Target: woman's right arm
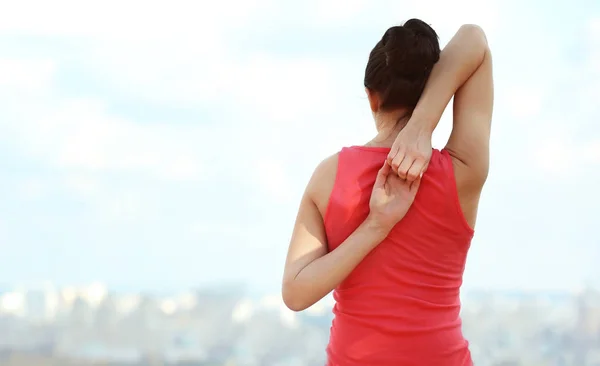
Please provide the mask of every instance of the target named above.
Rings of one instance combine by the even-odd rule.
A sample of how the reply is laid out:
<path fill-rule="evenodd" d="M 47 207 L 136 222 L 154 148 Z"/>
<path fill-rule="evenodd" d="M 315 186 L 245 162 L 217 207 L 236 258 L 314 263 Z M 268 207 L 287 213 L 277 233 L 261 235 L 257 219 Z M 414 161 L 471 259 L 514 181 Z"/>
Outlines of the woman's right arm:
<path fill-rule="evenodd" d="M 419 125 L 431 135 L 451 97 L 454 96 L 452 133 L 444 149 L 452 156 L 455 179 L 461 208 L 466 220 L 471 227 L 475 226 L 480 195 L 488 175 L 489 165 L 489 147 L 494 94 L 493 88 L 492 58 L 485 34 L 481 28 L 470 25 L 462 27 L 444 50 L 439 62 L 434 68 L 423 93 L 408 124 Z"/>
<path fill-rule="evenodd" d="M 467 183 L 473 184 L 475 188 L 482 186 L 487 176 L 489 161 L 489 143 L 493 105 L 493 82 L 491 54 L 484 31 L 476 25 L 463 25 L 443 51 L 439 61 L 435 66 L 409 123 L 417 124 L 432 134 L 450 100 L 454 95 L 453 118 L 453 126 L 450 138 L 445 148 L 458 161 L 468 177 Z"/>
<path fill-rule="evenodd" d="M 488 150 L 493 100 L 492 66 L 491 55 L 485 34 L 481 28 L 475 25 L 463 25 L 443 50 L 439 60 L 434 67 L 423 92 L 408 124 L 398 136 L 389 158 L 401 176 L 408 176 L 409 180 L 416 179 L 417 173 L 423 171 L 424 167 L 419 166 L 428 162 L 426 154 L 430 154 L 430 150 L 410 149 L 412 141 L 419 138 L 427 139 L 429 143 L 424 145 L 430 146 L 431 136 L 450 100 L 454 95 L 454 114 L 452 134 L 446 148 L 458 161 L 468 168 L 467 175 L 472 176 L 471 181 L 479 183 L 485 181 L 488 167 Z"/>
<path fill-rule="evenodd" d="M 323 219 L 316 203 L 316 197 L 322 197 L 328 195 L 321 192 L 324 186 L 323 181 L 334 179 L 337 165 L 337 159 L 325 159 L 315 171 L 309 183 L 301 201 L 288 251 L 283 278 L 282 289 L 283 300 L 287 307 L 294 311 L 301 311 L 313 305 L 325 296 L 341 283 L 364 258 L 371 251 L 387 236 L 389 229 L 384 228 L 373 220 L 368 218 L 335 250 L 328 252 L 327 243 Z"/>

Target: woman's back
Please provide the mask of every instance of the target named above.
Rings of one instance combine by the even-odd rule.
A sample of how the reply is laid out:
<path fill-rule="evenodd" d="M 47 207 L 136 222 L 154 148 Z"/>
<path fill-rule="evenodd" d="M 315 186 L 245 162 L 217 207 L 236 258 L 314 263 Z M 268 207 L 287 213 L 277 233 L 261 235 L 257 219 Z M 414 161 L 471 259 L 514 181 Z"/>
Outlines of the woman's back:
<path fill-rule="evenodd" d="M 458 198 L 451 156 L 445 151 L 434 150 L 428 169 L 423 177 L 415 201 L 406 215 L 394 228 L 383 242 L 370 252 L 354 270 L 333 292 L 336 302 L 328 352 L 329 365 L 432 365 L 437 364 L 454 365 L 472 365 L 468 345 L 462 335 L 461 328 L 459 295 L 466 258 L 473 232 L 463 216 Z M 365 219 L 369 212 L 369 200 L 377 173 L 387 157 L 389 148 L 355 146 L 343 149 L 339 154 L 335 182 L 326 206 L 324 222 L 329 250 L 335 250 Z"/>

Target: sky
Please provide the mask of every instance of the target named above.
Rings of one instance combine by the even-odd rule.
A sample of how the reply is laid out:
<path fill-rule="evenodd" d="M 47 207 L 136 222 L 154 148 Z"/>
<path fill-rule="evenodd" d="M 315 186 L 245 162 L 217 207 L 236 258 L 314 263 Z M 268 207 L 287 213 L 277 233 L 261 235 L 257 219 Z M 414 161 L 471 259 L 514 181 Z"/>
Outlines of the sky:
<path fill-rule="evenodd" d="M 223 0 L 205 5 L 190 1 L 132 1 L 23 0 L 0 2 L 0 286 L 46 282 L 67 285 L 103 281 L 113 289 L 177 290 L 200 286 L 242 282 L 259 291 L 277 291 L 300 197 L 316 164 L 343 146 L 365 143 L 375 134 L 362 83 L 368 53 L 388 27 L 417 16 L 432 25 L 445 45 L 462 23 L 477 23 L 486 30 L 494 59 L 496 96 L 492 135 L 491 172 L 481 200 L 478 221 L 464 279 L 464 288 L 510 290 L 574 290 L 588 284 L 600 286 L 600 238 L 598 227 L 600 157 L 600 2 L 583 0 L 558 3 L 478 0 L 426 1 L 307 0 L 302 2 Z M 434 147 L 443 148 L 452 124 L 446 113 L 434 137 Z"/>

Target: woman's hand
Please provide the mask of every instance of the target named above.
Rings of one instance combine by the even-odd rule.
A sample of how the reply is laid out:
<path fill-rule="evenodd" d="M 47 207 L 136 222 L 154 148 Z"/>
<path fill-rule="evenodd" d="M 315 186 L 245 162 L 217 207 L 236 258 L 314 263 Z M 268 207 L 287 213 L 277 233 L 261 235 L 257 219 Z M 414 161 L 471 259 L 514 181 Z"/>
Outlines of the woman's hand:
<path fill-rule="evenodd" d="M 422 176 L 426 170 L 432 155 L 432 145 L 431 143 L 432 133 L 425 129 L 419 127 L 417 123 L 413 121 L 409 121 L 405 127 L 401 130 L 393 144 L 387 160 L 394 172 L 396 172 L 400 178 L 405 179 L 409 182 L 413 182 Z"/>
<path fill-rule="evenodd" d="M 419 177 L 411 183 L 404 179 L 399 178 L 396 173 L 392 171 L 390 164 L 386 161 L 383 166 L 379 171 L 373 188 L 370 200 L 370 212 L 368 220 L 378 228 L 382 230 L 387 234 L 405 215 L 413 202 L 419 187 L 420 181 Z"/>

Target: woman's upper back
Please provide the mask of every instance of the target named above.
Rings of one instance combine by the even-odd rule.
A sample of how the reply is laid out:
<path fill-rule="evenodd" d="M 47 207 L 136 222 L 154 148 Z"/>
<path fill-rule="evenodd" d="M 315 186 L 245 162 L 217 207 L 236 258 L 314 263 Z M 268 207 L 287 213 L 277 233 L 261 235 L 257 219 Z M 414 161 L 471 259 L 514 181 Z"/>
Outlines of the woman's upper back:
<path fill-rule="evenodd" d="M 456 186 L 451 156 L 445 151 L 434 150 L 428 169 L 423 177 L 415 201 L 406 215 L 394 228 L 386 239 L 368 255 L 340 285 L 334 292 L 336 303 L 334 310 L 335 315 L 328 352 L 331 365 L 370 364 L 386 365 L 402 356 L 409 360 L 419 359 L 434 362 L 438 358 L 447 362 L 449 356 L 461 359 L 455 364 L 466 365 L 470 362 L 467 344 L 461 333 L 459 293 L 467 254 L 473 233 L 462 213 Z M 369 199 L 376 175 L 387 157 L 388 148 L 355 146 L 342 149 L 338 156 L 334 179 L 323 181 L 323 193 L 315 200 L 323 216 L 329 251 L 334 250 L 362 223 L 369 213 Z"/>

